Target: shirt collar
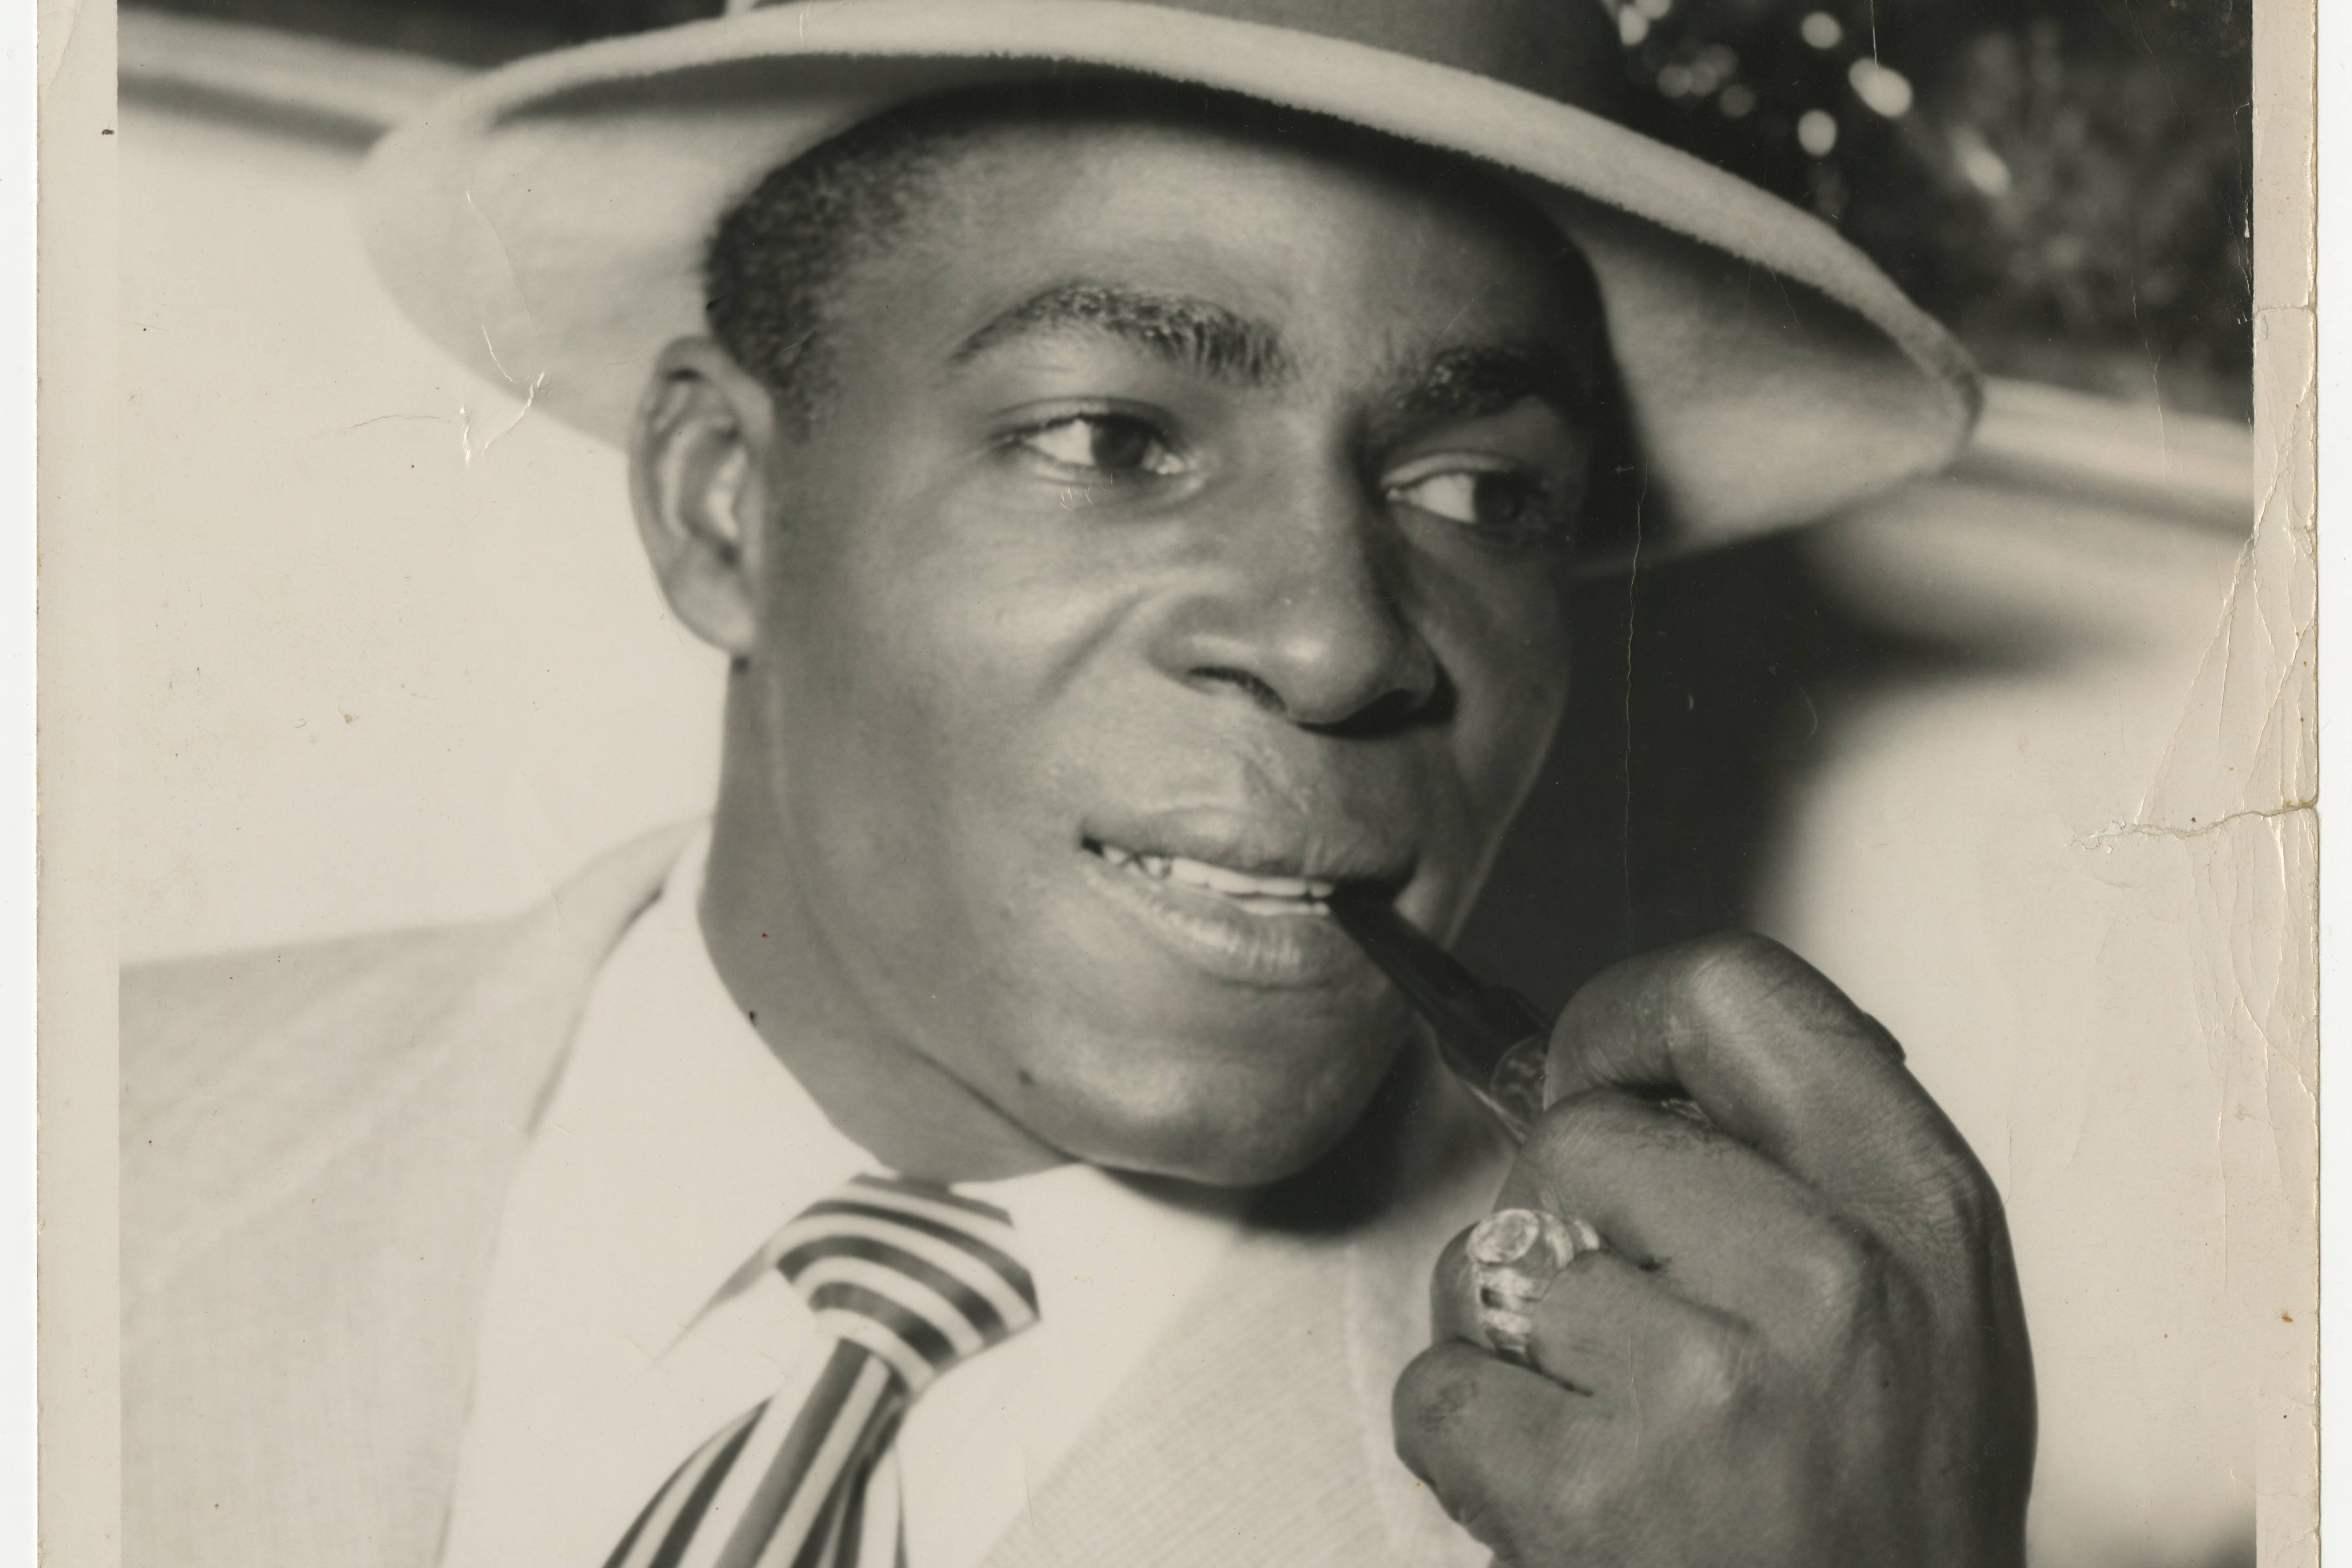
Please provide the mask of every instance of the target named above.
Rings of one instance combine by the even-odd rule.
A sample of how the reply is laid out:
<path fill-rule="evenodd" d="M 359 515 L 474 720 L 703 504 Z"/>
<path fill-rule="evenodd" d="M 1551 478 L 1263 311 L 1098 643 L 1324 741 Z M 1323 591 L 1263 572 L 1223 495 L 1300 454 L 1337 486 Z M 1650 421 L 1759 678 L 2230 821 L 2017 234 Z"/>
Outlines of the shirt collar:
<path fill-rule="evenodd" d="M 709 956 L 698 913 L 711 837 L 707 825 L 683 851 L 655 901 L 629 929 L 601 974 L 574 1056 L 584 1095 L 569 1096 L 604 1155 L 634 1163 L 649 1200 L 615 1222 L 671 1228 L 666 1251 L 678 1262 L 647 1288 L 646 1313 L 682 1328 L 761 1276 L 767 1243 L 806 1204 L 858 1174 L 885 1168 L 867 1151 L 836 1129 L 733 999 Z M 1135 1226 L 1224 1232 L 1249 1199 L 1248 1194 L 1192 1193 L 1181 1207 L 1163 1203 L 1133 1183 L 1076 1161 L 1028 1175 L 955 1188 L 1006 1210 L 1049 1299 L 1057 1275 L 1076 1274 L 1125 1249 L 1118 1237 Z M 637 1114 L 636 1103 L 660 1109 Z"/>

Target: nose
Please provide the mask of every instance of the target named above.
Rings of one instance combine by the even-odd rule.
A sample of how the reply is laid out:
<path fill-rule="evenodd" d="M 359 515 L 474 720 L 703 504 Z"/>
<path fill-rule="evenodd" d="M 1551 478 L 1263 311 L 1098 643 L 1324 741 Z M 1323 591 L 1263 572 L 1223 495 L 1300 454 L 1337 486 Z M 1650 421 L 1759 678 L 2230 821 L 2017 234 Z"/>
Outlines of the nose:
<path fill-rule="evenodd" d="M 1439 661 L 1412 619 L 1406 549 L 1382 508 L 1355 475 L 1334 469 L 1265 488 L 1228 512 L 1160 626 L 1156 657 L 1164 673 L 1198 689 L 1235 693 L 1304 727 L 1351 730 L 1391 727 L 1428 716 L 1445 685 Z"/>

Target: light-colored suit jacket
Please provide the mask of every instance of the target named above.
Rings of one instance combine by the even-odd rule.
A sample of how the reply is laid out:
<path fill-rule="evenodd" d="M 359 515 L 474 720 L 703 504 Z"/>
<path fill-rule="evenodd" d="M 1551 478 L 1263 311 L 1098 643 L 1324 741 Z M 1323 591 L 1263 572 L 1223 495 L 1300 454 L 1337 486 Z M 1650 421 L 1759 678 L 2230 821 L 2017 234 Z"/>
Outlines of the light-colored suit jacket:
<path fill-rule="evenodd" d="M 467 1406 L 481 1301 L 508 1186 L 602 960 L 658 889 L 690 827 L 653 834 L 604 857 L 539 908 L 513 920 L 153 967 L 126 974 L 122 994 L 124 1550 L 137 1568 L 427 1568 L 436 1556 Z M 1505 1152 L 1459 1093 L 1425 1071 L 1400 1087 L 1351 1148 L 1264 1200 L 1242 1246 L 1214 1272 L 1179 1328 L 1126 1384 L 988 1560 L 987 1568 L 1426 1564 L 1482 1559 L 1392 1457 L 1388 1405 L 1395 1375 L 1426 1341 L 1428 1270 L 1444 1239 L 1487 1207 Z"/>

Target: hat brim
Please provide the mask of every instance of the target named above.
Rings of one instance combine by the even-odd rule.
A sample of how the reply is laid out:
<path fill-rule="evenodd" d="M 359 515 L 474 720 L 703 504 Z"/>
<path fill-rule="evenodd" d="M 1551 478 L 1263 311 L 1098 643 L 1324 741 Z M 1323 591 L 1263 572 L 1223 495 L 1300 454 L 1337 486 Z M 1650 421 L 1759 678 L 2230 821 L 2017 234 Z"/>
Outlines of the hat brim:
<path fill-rule="evenodd" d="M 1483 162 L 1515 174 L 1590 261 L 1648 475 L 1645 512 L 1661 549 L 1694 549 L 1816 517 L 1948 462 L 1968 437 L 1979 401 L 1966 354 L 1866 259 L 1819 220 L 1725 172 L 1592 113 L 1458 69 L 1317 35 L 1118 0 L 863 0 L 774 7 L 539 56 L 473 79 L 376 145 L 360 198 L 363 239 L 393 294 L 435 340 L 481 372 L 591 434 L 621 443 L 656 354 L 671 340 L 705 330 L 699 278 L 704 250 L 720 215 L 772 169 L 878 111 L 942 91 L 1092 68 L 1192 83 L 1316 113 Z"/>

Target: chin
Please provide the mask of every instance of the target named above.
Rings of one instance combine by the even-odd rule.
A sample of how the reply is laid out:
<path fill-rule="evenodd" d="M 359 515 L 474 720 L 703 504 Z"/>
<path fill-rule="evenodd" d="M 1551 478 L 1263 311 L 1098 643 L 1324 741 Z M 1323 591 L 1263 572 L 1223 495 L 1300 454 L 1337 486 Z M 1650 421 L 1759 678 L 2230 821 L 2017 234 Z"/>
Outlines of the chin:
<path fill-rule="evenodd" d="M 1215 1189 L 1244 1189 L 1270 1186 L 1307 1169 L 1341 1140 L 1353 1123 L 1345 1120 L 1301 1137 L 1298 1129 L 1286 1129 L 1284 1134 L 1260 1139 L 1221 1139 L 1213 1144 L 1144 1149 L 1115 1146 L 1098 1155 L 1082 1155 L 1087 1163 L 1129 1175 L 1167 1179 Z"/>
<path fill-rule="evenodd" d="M 1305 1169 L 1338 1145 L 1360 1120 L 1385 1078 L 1394 1049 L 1369 1061 L 1358 1058 L 1315 1075 L 1218 1073 L 1204 1094 L 1197 1074 L 1190 1086 L 1194 1092 L 1135 1093 L 1136 1082 L 1122 1085 L 1129 1093 L 1086 1097 L 1052 1119 L 1066 1124 L 1057 1138 L 1041 1125 L 1033 1129 L 1076 1157 L 1109 1169 L 1217 1187 L 1250 1187 L 1272 1184 Z"/>

